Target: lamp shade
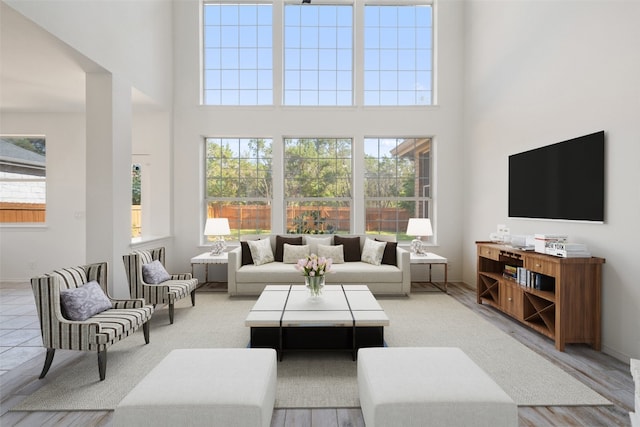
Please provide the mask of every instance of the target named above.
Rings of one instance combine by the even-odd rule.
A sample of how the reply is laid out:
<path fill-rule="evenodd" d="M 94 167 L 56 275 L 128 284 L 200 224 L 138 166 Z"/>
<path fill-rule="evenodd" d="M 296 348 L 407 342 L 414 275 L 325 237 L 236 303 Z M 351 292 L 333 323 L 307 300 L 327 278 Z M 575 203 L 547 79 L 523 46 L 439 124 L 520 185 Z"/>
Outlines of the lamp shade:
<path fill-rule="evenodd" d="M 417 236 L 421 237 L 432 236 L 433 232 L 430 220 L 429 218 L 409 218 L 406 234 L 410 236 Z"/>
<path fill-rule="evenodd" d="M 204 235 L 209 236 L 223 236 L 230 235 L 231 233 L 228 220 L 227 218 L 209 218 L 206 222 L 204 231 Z"/>

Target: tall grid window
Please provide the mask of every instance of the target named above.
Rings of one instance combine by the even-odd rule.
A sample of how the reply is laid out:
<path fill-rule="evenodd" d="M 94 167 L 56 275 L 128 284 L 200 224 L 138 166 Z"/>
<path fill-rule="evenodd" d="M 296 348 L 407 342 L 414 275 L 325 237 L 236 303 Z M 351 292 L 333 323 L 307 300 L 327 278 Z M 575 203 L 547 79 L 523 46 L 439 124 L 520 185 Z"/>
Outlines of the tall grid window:
<path fill-rule="evenodd" d="M 432 37 L 432 7 L 428 5 L 377 6 L 365 5 L 364 40 L 364 105 L 432 105 L 433 44 Z"/>
<path fill-rule="evenodd" d="M 243 234 L 268 234 L 271 230 L 271 206 L 273 189 L 272 168 L 272 140 L 252 138 L 206 138 L 206 184 L 207 218 L 228 218 L 231 230 L 236 239 Z"/>
<path fill-rule="evenodd" d="M 267 4 L 226 4 L 204 3 L 204 74 L 203 78 L 204 94 L 204 105 L 264 105 L 273 103 L 272 26 L 272 6 Z"/>
<path fill-rule="evenodd" d="M 46 145 L 44 136 L 24 136 L 0 135 L 0 223 L 44 223 L 46 219 Z"/>
<path fill-rule="evenodd" d="M 353 61 L 352 34 L 353 6 L 333 5 L 293 5 L 289 4 L 285 6 L 284 29 L 284 95 L 283 104 L 288 105 L 327 105 L 331 106 L 352 105 L 353 101 L 352 90 L 352 65 Z"/>
<path fill-rule="evenodd" d="M 284 139 L 284 193 L 286 209 L 286 230 L 290 233 L 348 233 L 350 229 L 350 214 L 352 198 L 352 160 L 351 139 L 320 138 Z"/>
<path fill-rule="evenodd" d="M 431 161 L 432 143 L 430 138 L 366 138 L 364 142 L 365 160 L 365 178 L 366 232 L 376 234 L 395 234 L 399 240 L 410 240 L 405 234 L 409 218 L 431 218 Z"/>

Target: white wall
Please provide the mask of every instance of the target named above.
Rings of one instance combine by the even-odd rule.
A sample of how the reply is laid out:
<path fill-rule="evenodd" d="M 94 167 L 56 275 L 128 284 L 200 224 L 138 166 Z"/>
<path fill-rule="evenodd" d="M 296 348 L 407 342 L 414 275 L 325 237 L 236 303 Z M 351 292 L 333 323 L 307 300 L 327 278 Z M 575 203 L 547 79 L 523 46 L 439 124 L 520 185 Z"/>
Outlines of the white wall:
<path fill-rule="evenodd" d="M 465 202 L 464 281 L 475 284 L 476 257 L 474 241 L 487 239 L 498 223 L 508 224 L 513 234 L 556 233 L 568 234 L 571 241 L 587 244 L 593 255 L 607 258 L 603 270 L 603 350 L 621 359 L 640 356 L 640 297 L 638 251 L 640 207 L 640 37 L 640 3 L 629 1 L 490 1 L 470 0 L 466 7 L 465 144 L 466 197 Z M 606 224 L 507 219 L 507 189 L 508 155 L 594 132 L 601 130 L 606 131 Z"/>
<path fill-rule="evenodd" d="M 134 111 L 113 111 L 114 123 L 119 132 L 131 132 L 131 144 L 118 144 L 130 136 L 121 133 L 110 142 L 118 159 L 127 158 L 133 154 L 145 154 L 153 184 L 148 209 L 156 211 L 146 229 L 147 237 L 163 237 L 154 244 L 171 245 L 171 240 L 166 238 L 171 232 L 171 202 L 172 186 L 171 153 L 172 51 L 172 0 L 86 2 L 82 1 L 21 1 L 5 0 L 8 4 L 78 52 L 101 66 L 119 82 L 137 89 L 132 91 L 126 89 L 118 92 L 117 105 L 130 105 L 133 91 Z M 104 248 L 114 246 L 113 253 L 106 253 L 111 269 L 110 279 L 117 278 L 113 290 L 115 297 L 128 294 L 120 252 L 127 250 L 130 227 L 128 208 L 116 208 L 109 197 L 102 197 L 88 209 L 86 197 L 87 191 L 94 194 L 87 186 L 87 177 L 95 177 L 96 170 L 86 172 L 87 130 L 91 131 L 94 121 L 87 123 L 85 114 L 77 114 L 72 122 L 64 115 L 54 113 L 18 114 L 4 110 L 2 114 L 2 133 L 43 133 L 47 138 L 47 183 L 48 189 L 47 228 L 3 227 L 0 231 L 2 258 L 1 280 L 25 280 L 32 276 L 61 267 L 81 264 L 97 258 L 104 259 Z M 122 218 L 108 243 L 87 235 L 87 218 L 96 220 L 95 215 L 87 217 L 85 212 L 92 209 L 96 212 L 112 212 L 114 217 Z M 117 188 L 126 188 L 129 174 L 127 167 L 126 176 L 103 176 L 103 180 L 117 182 Z M 122 146 L 126 147 L 124 154 L 117 148 Z M 68 220 L 70 214 L 75 222 Z"/>
<path fill-rule="evenodd" d="M 41 134 L 46 136 L 47 198 L 46 225 L 29 227 L 3 225 L 0 229 L 0 261 L 1 281 L 23 281 L 28 278 L 48 272 L 56 268 L 79 265 L 85 263 L 85 123 L 84 114 L 4 114 L 2 116 L 2 133 L 13 134 Z"/>
<path fill-rule="evenodd" d="M 126 77 L 135 87 L 161 105 L 169 106 L 172 99 L 171 83 L 172 63 L 172 38 L 171 23 L 172 0 L 128 0 L 106 1 L 60 0 L 53 1 L 39 0 L 3 0 L 12 7 L 61 40 L 85 56 L 114 74 Z"/>
<path fill-rule="evenodd" d="M 272 137 L 274 142 L 274 150 L 279 150 L 282 136 L 329 136 L 354 137 L 355 151 L 362 153 L 362 142 L 365 136 L 434 136 L 436 148 L 435 180 L 437 189 L 435 212 L 438 247 L 432 249 L 451 259 L 450 280 L 461 279 L 460 245 L 462 240 L 462 177 L 457 166 L 461 147 L 461 133 L 462 93 L 460 84 L 462 73 L 462 2 L 442 2 L 436 11 L 439 75 L 437 87 L 439 95 L 438 105 L 428 108 L 405 108 L 401 110 L 380 108 L 346 107 L 340 110 L 305 107 L 218 108 L 200 106 L 199 65 L 199 1 L 185 0 L 174 4 L 175 51 L 174 158 L 175 177 L 174 228 L 177 254 L 187 268 L 189 258 L 204 251 L 200 244 L 200 235 L 204 223 L 203 194 L 203 136 L 217 136 Z M 273 217 L 273 232 L 283 232 L 282 216 L 283 206 L 276 204 Z M 364 215 L 356 215 L 354 232 L 364 231 Z M 276 199 L 283 190 L 276 185 L 274 191 Z M 275 164 L 274 174 L 281 174 L 281 165 Z M 353 192 L 362 194 L 356 183 Z M 274 15 L 277 19 L 279 9 L 275 8 Z M 353 162 L 358 166 L 357 155 Z"/>

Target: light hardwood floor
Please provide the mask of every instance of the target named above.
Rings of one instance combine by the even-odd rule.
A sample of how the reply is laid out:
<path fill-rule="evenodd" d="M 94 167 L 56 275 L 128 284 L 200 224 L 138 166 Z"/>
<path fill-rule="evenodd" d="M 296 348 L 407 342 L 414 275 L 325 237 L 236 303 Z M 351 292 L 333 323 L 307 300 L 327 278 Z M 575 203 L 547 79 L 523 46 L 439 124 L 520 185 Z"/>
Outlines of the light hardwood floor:
<path fill-rule="evenodd" d="M 556 351 L 551 341 L 490 308 L 476 304 L 474 290 L 463 284 L 453 283 L 449 285 L 449 294 L 496 326 L 563 369 L 611 401 L 613 406 L 542 407 L 519 407 L 519 426 L 630 426 L 628 412 L 633 410 L 633 384 L 628 364 L 582 345 L 568 345 L 564 353 Z M 112 426 L 113 411 L 49 412 L 10 412 L 10 408 L 39 388 L 44 380 L 37 380 L 44 358 L 44 351 L 33 353 L 33 349 L 21 353 L 20 345 L 14 345 L 16 332 L 9 330 L 12 324 L 23 325 L 20 329 L 31 337 L 33 325 L 23 318 L 23 323 L 17 322 L 11 313 L 20 313 L 24 316 L 32 316 L 29 287 L 25 284 L 21 294 L 19 286 L 13 295 L 2 291 L 0 305 L 0 346 L 2 350 L 0 358 L 8 361 L 7 368 L 0 377 L 1 388 L 0 405 L 0 425 L 4 427 L 19 426 Z M 340 409 L 275 409 L 272 420 L 271 427 L 308 426 L 325 426 L 330 427 L 365 426 L 360 408 Z M 59 369 L 70 368 L 76 358 L 88 356 L 84 352 L 60 352 L 56 356 Z M 22 353 L 26 361 L 12 368 L 9 354 L 13 351 L 19 358 Z M 415 283 L 413 292 L 438 291 L 429 285 Z M 34 347 L 33 338 L 25 341 L 26 347 Z M 23 309 L 17 305 L 26 305 Z M 16 289 L 15 284 L 10 287 Z"/>

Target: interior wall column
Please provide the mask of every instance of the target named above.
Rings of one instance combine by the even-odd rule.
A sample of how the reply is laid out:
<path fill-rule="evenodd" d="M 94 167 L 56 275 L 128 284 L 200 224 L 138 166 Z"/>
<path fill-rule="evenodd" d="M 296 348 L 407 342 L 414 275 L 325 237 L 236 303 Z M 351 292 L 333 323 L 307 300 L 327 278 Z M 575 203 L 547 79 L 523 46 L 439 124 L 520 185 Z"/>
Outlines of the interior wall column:
<path fill-rule="evenodd" d="M 109 265 L 109 288 L 112 296 L 119 298 L 130 296 L 122 260 L 122 256 L 130 251 L 131 233 L 131 196 L 132 122 L 131 84 L 123 79 L 108 73 L 87 73 L 86 78 L 86 131 L 87 135 L 86 164 L 86 263 L 107 261 Z"/>

